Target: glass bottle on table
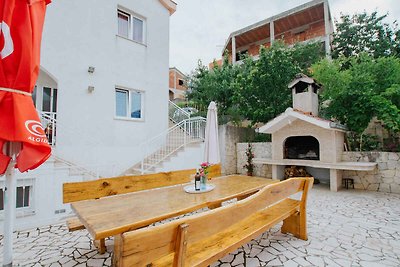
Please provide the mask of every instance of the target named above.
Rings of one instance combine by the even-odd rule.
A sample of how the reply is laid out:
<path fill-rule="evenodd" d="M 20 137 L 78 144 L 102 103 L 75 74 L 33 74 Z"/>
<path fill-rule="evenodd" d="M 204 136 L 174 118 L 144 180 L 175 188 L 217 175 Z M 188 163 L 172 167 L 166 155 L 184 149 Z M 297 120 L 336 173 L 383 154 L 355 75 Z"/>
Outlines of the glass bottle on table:
<path fill-rule="evenodd" d="M 196 172 L 195 179 L 195 189 L 196 191 L 200 191 L 200 180 L 201 178 L 199 172 Z"/>

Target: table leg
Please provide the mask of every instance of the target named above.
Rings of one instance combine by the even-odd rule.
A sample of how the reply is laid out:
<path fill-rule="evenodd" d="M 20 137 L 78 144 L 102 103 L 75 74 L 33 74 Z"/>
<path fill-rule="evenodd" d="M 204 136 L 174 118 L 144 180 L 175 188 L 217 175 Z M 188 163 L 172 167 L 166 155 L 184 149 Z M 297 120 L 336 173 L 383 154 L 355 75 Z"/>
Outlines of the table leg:
<path fill-rule="evenodd" d="M 94 244 L 98 250 L 100 254 L 104 254 L 106 251 L 105 240 L 104 238 L 99 240 L 94 240 Z"/>

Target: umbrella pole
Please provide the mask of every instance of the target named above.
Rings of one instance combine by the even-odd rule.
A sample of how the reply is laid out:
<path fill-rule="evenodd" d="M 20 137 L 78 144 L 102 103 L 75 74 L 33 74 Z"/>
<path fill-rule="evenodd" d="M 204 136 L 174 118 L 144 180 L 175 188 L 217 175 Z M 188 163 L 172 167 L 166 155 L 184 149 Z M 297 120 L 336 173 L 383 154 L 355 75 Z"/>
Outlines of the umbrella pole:
<path fill-rule="evenodd" d="M 16 157 L 18 153 L 20 148 L 20 144 L 13 142 L 9 142 L 7 145 L 7 155 L 12 158 L 6 172 L 5 179 L 6 177 L 5 186 L 4 209 L 4 249 L 3 266 L 11 267 L 13 259 L 13 228 L 15 219 L 16 199 L 16 190 L 15 163 Z"/>

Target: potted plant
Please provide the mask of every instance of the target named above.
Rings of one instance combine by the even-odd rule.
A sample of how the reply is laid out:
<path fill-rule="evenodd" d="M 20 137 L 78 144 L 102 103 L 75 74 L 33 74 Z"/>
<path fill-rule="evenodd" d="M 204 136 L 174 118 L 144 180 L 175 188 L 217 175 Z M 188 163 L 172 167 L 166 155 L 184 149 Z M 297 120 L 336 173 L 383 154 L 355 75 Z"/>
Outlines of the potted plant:
<path fill-rule="evenodd" d="M 248 142 L 248 146 L 245 153 L 246 157 L 246 164 L 242 167 L 245 168 L 247 171 L 247 175 L 249 176 L 253 176 L 254 167 L 253 160 L 254 156 L 253 149 L 252 145 L 249 143 Z"/>

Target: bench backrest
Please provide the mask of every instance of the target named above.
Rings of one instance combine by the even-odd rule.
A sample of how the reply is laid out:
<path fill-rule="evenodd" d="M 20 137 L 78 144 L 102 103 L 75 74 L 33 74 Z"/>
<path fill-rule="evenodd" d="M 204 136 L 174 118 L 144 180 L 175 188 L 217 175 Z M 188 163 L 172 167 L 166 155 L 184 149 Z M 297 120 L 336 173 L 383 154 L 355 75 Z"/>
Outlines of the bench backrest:
<path fill-rule="evenodd" d="M 291 179 L 267 186 L 255 194 L 232 205 L 229 205 L 192 216 L 190 216 L 161 225 L 150 228 L 146 228 L 124 233 L 115 237 L 115 262 L 120 266 L 144 266 L 149 263 L 174 252 L 176 258 L 184 241 L 186 246 L 218 233 L 253 214 L 298 192 L 303 191 L 302 198 L 300 202 L 300 209 L 305 208 L 308 188 L 312 185 L 313 178 L 293 178 Z M 124 262 L 130 263 L 125 265 Z"/>
<path fill-rule="evenodd" d="M 191 181 L 191 175 L 195 175 L 196 169 L 190 169 L 188 170 L 184 170 L 151 174 L 132 176 L 125 176 L 109 178 L 105 178 L 91 181 L 67 183 L 63 183 L 63 203 L 69 203 L 82 200 L 95 199 L 108 196 L 133 192 L 178 184 L 187 183 Z M 209 172 L 209 176 L 210 178 L 221 176 L 221 164 L 211 165 Z"/>

